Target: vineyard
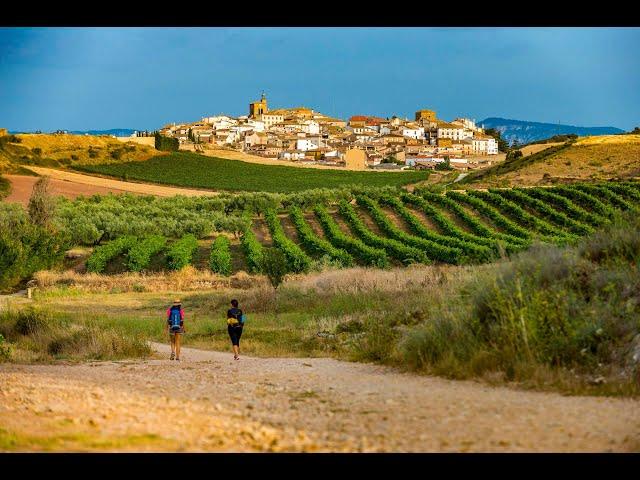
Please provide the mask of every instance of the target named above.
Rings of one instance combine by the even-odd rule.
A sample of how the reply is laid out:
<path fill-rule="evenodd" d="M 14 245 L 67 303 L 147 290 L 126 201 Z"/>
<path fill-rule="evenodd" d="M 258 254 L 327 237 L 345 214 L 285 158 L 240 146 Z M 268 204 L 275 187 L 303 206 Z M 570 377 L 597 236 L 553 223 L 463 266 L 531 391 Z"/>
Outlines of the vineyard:
<path fill-rule="evenodd" d="M 122 163 L 94 164 L 77 164 L 72 167 L 83 172 L 104 175 L 124 180 L 137 180 L 186 187 L 241 192 L 292 192 L 318 188 L 339 188 L 352 185 L 381 186 L 389 185 L 400 186 L 427 180 L 429 173 L 416 171 L 390 172 L 304 169 L 283 165 L 264 165 L 234 160 L 210 157 L 188 152 L 174 152 L 144 161 L 134 161 Z"/>
<path fill-rule="evenodd" d="M 120 228 L 111 225 L 108 233 L 100 226 L 109 223 L 105 208 L 98 209 L 98 198 L 78 203 L 68 202 L 62 213 L 74 238 L 96 246 L 87 262 L 89 272 L 110 272 L 109 265 L 117 261 L 121 271 L 145 271 L 152 265 L 157 269 L 175 270 L 191 264 L 226 276 L 240 270 L 260 274 L 262 254 L 265 248 L 276 248 L 282 252 L 290 272 L 303 273 L 329 266 L 344 267 L 358 265 L 386 268 L 393 265 L 424 264 L 452 264 L 457 265 L 486 263 L 526 249 L 535 242 L 549 243 L 561 246 L 575 244 L 578 239 L 615 220 L 618 214 L 625 211 L 640 211 L 640 184 L 629 182 L 614 183 L 565 185 L 549 188 L 524 188 L 454 191 L 439 194 L 417 188 L 412 194 L 400 189 L 370 189 L 286 195 L 231 196 L 213 199 L 146 200 L 165 204 L 143 206 L 140 198 L 129 200 L 141 203 L 133 210 L 145 212 L 145 224 L 131 231 L 137 220 L 133 217 Z"/>

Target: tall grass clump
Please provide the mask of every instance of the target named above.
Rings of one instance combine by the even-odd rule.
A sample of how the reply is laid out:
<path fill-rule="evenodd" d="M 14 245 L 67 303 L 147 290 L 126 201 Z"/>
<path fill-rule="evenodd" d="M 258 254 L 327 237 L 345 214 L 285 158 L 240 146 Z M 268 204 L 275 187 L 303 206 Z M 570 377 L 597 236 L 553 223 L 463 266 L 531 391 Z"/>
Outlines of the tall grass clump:
<path fill-rule="evenodd" d="M 144 337 L 97 321 L 60 317 L 45 309 L 31 306 L 19 310 L 8 309 L 0 313 L 0 336 L 2 336 L 5 350 L 9 344 L 17 361 L 49 361 L 58 359 L 77 360 L 98 360 L 145 357 L 151 355 L 151 350 Z"/>

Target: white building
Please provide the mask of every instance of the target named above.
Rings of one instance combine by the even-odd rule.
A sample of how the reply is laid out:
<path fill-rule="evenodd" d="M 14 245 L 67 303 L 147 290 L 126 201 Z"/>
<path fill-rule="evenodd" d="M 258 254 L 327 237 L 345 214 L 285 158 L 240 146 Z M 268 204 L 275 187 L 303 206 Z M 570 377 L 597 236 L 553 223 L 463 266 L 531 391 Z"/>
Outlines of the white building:
<path fill-rule="evenodd" d="M 498 154 L 498 150 L 497 143 L 494 138 L 490 136 L 481 135 L 477 135 L 472 138 L 472 149 L 475 154 L 486 155 L 493 155 Z"/>
<path fill-rule="evenodd" d="M 466 118 L 456 118 L 455 120 L 451 122 L 452 124 L 459 125 L 470 131 L 474 132 L 483 133 L 483 129 L 477 126 L 474 120 L 473 120 Z"/>
<path fill-rule="evenodd" d="M 251 126 L 254 131 L 257 132 L 264 132 L 266 128 L 266 124 L 262 121 L 251 119 L 247 120 L 247 125 Z"/>
<path fill-rule="evenodd" d="M 313 120 L 302 121 L 303 130 L 302 131 L 308 134 L 315 135 L 319 134 L 320 132 L 320 125 L 317 121 Z"/>
<path fill-rule="evenodd" d="M 402 126 L 400 130 L 401 135 L 405 137 L 416 139 L 424 138 L 424 127 L 414 127 Z"/>
<path fill-rule="evenodd" d="M 321 143 L 317 137 L 310 137 L 306 138 L 301 138 L 296 140 L 296 150 L 305 152 L 311 150 L 315 150 L 319 148 Z"/>
<path fill-rule="evenodd" d="M 305 158 L 305 152 L 303 151 L 284 151 L 280 153 L 278 158 L 288 160 L 301 160 Z"/>
<path fill-rule="evenodd" d="M 465 128 L 461 125 L 444 122 L 438 122 L 437 133 L 437 138 L 449 138 L 453 140 L 461 140 L 472 137 L 474 135 L 469 130 L 465 130 Z"/>

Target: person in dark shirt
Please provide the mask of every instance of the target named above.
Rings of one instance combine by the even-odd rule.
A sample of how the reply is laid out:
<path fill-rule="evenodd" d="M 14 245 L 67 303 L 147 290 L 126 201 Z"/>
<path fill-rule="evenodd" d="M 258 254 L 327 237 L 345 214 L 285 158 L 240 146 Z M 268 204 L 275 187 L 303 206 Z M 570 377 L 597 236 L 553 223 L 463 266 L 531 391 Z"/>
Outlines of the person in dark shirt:
<path fill-rule="evenodd" d="M 227 317 L 228 331 L 232 344 L 234 355 L 234 360 L 239 360 L 239 343 L 243 328 L 243 314 L 242 310 L 238 308 L 238 301 L 234 299 L 230 301 L 232 306 L 227 312 Z"/>

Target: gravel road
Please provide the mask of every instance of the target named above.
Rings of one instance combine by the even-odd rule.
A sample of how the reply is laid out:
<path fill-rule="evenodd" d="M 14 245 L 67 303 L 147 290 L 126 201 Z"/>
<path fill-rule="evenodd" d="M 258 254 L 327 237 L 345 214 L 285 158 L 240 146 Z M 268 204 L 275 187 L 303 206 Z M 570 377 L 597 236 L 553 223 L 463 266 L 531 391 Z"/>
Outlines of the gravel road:
<path fill-rule="evenodd" d="M 153 344 L 158 358 L 142 361 L 97 362 L 74 364 L 36 365 L 0 364 L 0 429 L 26 436 L 61 438 L 65 441 L 49 443 L 48 449 L 63 451 L 187 451 L 428 452 L 622 452 L 640 450 L 640 400 L 597 397 L 574 397 L 493 387 L 470 381 L 455 381 L 398 372 L 388 367 L 316 358 L 243 358 L 234 362 L 231 354 L 183 348 L 183 362 L 168 361 L 169 345 Z M 37 443 L 22 450 L 37 450 L 46 448 Z M 87 437 L 99 440 L 87 443 L 76 440 Z"/>

